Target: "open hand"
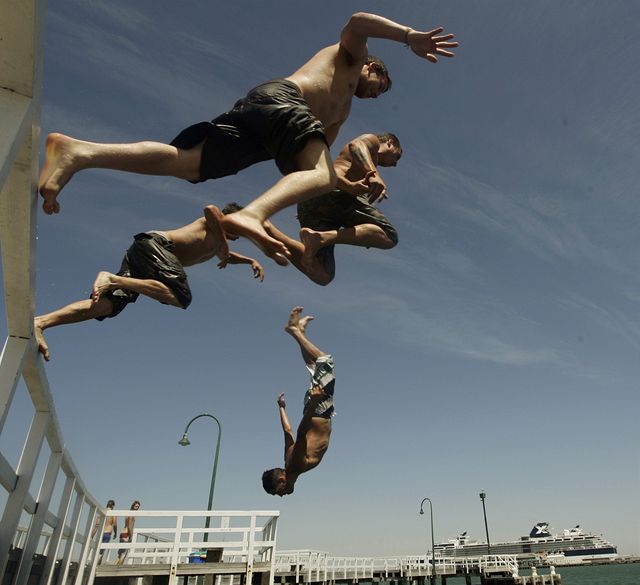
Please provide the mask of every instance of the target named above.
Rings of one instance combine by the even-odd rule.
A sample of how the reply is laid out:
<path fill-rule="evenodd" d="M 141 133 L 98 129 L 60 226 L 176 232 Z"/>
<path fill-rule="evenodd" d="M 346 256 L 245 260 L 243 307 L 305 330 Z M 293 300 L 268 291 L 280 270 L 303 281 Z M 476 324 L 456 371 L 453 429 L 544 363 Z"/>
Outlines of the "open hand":
<path fill-rule="evenodd" d="M 459 42 L 451 41 L 454 37 L 453 33 L 437 36 L 444 31 L 442 26 L 427 32 L 423 32 L 411 30 L 407 34 L 407 44 L 415 54 L 435 64 L 438 60 L 438 56 L 454 57 L 454 53 L 448 50 L 459 46 Z"/>

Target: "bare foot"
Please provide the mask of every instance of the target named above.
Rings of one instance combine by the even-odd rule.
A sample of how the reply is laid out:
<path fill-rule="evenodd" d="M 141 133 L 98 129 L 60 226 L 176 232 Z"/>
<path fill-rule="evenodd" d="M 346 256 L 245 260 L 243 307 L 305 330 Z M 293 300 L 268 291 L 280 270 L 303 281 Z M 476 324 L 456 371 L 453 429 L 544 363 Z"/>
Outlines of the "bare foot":
<path fill-rule="evenodd" d="M 62 189 L 77 170 L 76 155 L 74 147 L 78 141 L 65 135 L 57 133 L 51 133 L 47 138 L 45 150 L 45 162 L 40 174 L 38 188 L 41 195 L 44 199 L 43 208 L 44 212 L 48 214 L 59 213 L 60 207 L 57 197 Z"/>
<path fill-rule="evenodd" d="M 43 334 L 43 329 L 39 323 L 38 317 L 34 321 L 34 332 L 35 338 L 38 344 L 38 348 L 39 352 L 44 356 L 45 361 L 50 361 L 50 354 L 49 349 Z"/>
<path fill-rule="evenodd" d="M 221 222 L 223 228 L 225 232 L 244 237 L 250 240 L 268 256 L 281 266 L 288 266 L 288 262 L 287 257 L 290 253 L 286 246 L 282 243 L 270 236 L 265 229 L 261 220 L 244 210 L 243 210 L 224 216 Z"/>
<path fill-rule="evenodd" d="M 204 214 L 207 226 L 207 227 L 212 233 L 215 239 L 219 242 L 216 256 L 223 262 L 227 261 L 229 257 L 229 248 L 228 243 L 222 224 L 224 216 L 220 209 L 214 205 L 210 205 L 204 208 Z"/>
<path fill-rule="evenodd" d="M 306 268 L 311 268 L 314 263 L 315 256 L 319 249 L 323 247 L 323 240 L 322 233 L 305 227 L 300 230 L 300 239 L 304 246 L 304 251 L 301 262 Z"/>
<path fill-rule="evenodd" d="M 285 327 L 285 331 L 291 334 L 297 331 L 304 333 L 309 322 L 315 318 L 312 316 L 307 316 L 300 318 L 303 307 L 299 306 L 293 308 L 291 312 L 286 326 Z"/>
<path fill-rule="evenodd" d="M 91 296 L 93 304 L 96 304 L 104 293 L 108 292 L 112 288 L 114 275 L 111 273 L 104 271 L 98 272 L 98 274 L 94 282 Z"/>

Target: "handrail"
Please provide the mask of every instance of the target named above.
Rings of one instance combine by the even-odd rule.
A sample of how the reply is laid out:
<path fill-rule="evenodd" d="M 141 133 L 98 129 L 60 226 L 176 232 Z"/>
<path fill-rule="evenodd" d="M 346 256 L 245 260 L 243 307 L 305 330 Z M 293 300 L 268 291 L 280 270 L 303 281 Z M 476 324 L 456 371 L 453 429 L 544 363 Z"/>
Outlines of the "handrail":
<path fill-rule="evenodd" d="M 268 569 L 269 585 L 273 584 L 275 566 L 278 511 L 157 511 L 105 510 L 105 516 L 136 516 L 136 528 L 131 542 L 117 542 L 99 543 L 97 553 L 93 558 L 89 580 L 90 584 L 102 567 L 98 567 L 99 563 L 107 564 L 114 559 L 110 555 L 111 550 L 126 551 L 124 563 L 132 572 L 140 571 L 148 564 L 167 566 L 169 585 L 174 585 L 177 578 L 179 565 L 191 562 L 194 556 L 199 559 L 202 550 L 218 548 L 220 552 L 220 561 L 242 563 L 245 582 L 250 583 L 257 563 L 262 563 L 261 571 Z M 186 526 L 186 521 L 193 518 L 210 518 L 209 527 L 195 526 Z M 145 521 L 152 521 L 152 526 L 145 525 Z"/>
<path fill-rule="evenodd" d="M 410 579 L 431 575 L 435 568 L 435 575 L 454 575 L 461 569 L 465 572 L 481 572 L 485 574 L 495 572 L 505 572 L 517 575 L 517 557 L 509 555 L 488 555 L 466 558 L 444 557 L 435 557 L 435 564 L 431 564 L 431 557 L 423 555 L 411 555 L 387 557 L 343 556 L 332 556 L 323 551 L 303 550 L 288 550 L 276 552 L 275 573 L 294 574 L 296 584 L 303 580 L 307 582 L 323 582 L 339 580 L 351 580 L 372 578 L 375 572 L 379 578 L 384 571 L 384 577 L 388 577 L 390 573 L 395 573 L 397 578 Z"/>

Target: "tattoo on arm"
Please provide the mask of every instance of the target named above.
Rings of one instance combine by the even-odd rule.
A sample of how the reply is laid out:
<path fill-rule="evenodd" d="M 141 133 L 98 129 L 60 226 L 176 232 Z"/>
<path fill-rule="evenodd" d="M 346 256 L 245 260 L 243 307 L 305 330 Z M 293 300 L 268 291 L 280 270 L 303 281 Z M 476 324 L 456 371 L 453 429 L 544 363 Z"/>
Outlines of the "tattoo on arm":
<path fill-rule="evenodd" d="M 349 144 L 349 151 L 351 158 L 352 165 L 356 165 L 360 167 L 363 172 L 377 171 L 377 167 L 372 156 L 371 148 L 364 139 L 358 139 Z"/>

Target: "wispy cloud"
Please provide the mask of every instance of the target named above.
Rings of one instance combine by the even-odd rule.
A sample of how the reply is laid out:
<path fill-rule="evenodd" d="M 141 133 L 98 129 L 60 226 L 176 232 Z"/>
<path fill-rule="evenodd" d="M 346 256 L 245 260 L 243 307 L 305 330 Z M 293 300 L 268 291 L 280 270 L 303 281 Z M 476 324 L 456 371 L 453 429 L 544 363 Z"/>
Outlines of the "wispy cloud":
<path fill-rule="evenodd" d="M 415 157 L 408 161 L 409 171 L 404 181 L 410 186 L 424 185 L 424 191 L 428 194 L 427 205 L 433 209 L 432 215 L 440 222 L 450 222 L 444 229 L 450 229 L 457 234 L 461 231 L 461 225 L 472 224 L 473 229 L 492 237 L 501 239 L 505 244 L 517 246 L 528 254 L 548 262 L 560 259 L 570 262 L 581 261 L 599 265 L 620 272 L 628 273 L 629 269 L 616 253 L 605 246 L 589 232 L 571 207 L 559 196 L 553 193 L 540 193 L 532 194 L 504 192 L 493 186 L 466 175 L 454 168 L 432 165 Z M 404 216 L 411 226 L 412 221 L 406 210 Z"/>
<path fill-rule="evenodd" d="M 191 64 L 184 52 L 178 51 L 168 60 L 160 61 L 141 49 L 147 46 L 142 42 L 134 42 L 131 37 L 136 33 L 128 28 L 111 30 L 106 26 L 95 26 L 90 21 L 83 27 L 72 26 L 54 12 L 51 25 L 64 40 L 65 46 L 50 54 L 50 58 L 66 59 L 68 52 L 75 52 L 74 60 L 60 63 L 80 74 L 88 70 L 101 70 L 103 74 L 101 82 L 110 84 L 121 100 L 126 100 L 128 96 L 135 96 L 136 103 L 145 102 L 161 117 L 171 116 L 177 119 L 186 112 L 199 112 L 197 120 L 211 118 L 231 107 L 238 96 L 238 88 L 229 84 L 229 80 L 217 74 L 214 66 L 203 70 Z M 126 104 L 121 102 L 121 106 L 126 112 Z"/>
<path fill-rule="evenodd" d="M 560 300 L 560 304 L 568 309 L 577 313 L 588 322 L 597 324 L 600 328 L 617 336 L 621 336 L 630 344 L 637 348 L 640 348 L 640 321 L 637 316 L 637 312 L 631 313 L 621 310 L 618 305 L 613 303 L 606 305 L 599 304 L 588 298 L 578 293 Z"/>

